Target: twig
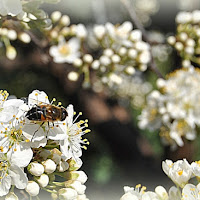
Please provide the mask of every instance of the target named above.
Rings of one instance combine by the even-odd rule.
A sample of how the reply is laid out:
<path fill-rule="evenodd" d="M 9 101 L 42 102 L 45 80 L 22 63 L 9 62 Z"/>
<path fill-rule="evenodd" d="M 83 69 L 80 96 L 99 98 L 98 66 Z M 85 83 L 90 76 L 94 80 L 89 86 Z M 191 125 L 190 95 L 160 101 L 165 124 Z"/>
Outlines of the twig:
<path fill-rule="evenodd" d="M 121 1 L 127 10 L 130 16 L 130 17 L 135 25 L 137 29 L 139 29 L 142 33 L 144 41 L 145 41 L 151 45 L 151 43 L 148 38 L 147 33 L 137 16 L 135 10 L 132 5 L 131 6 L 130 0 L 121 0 Z M 164 80 L 164 76 L 161 73 L 157 67 L 155 62 L 153 56 L 152 56 L 152 60 L 150 64 L 150 67 L 149 67 L 159 78 L 163 78 Z M 151 54 L 152 55 L 152 51 Z"/>

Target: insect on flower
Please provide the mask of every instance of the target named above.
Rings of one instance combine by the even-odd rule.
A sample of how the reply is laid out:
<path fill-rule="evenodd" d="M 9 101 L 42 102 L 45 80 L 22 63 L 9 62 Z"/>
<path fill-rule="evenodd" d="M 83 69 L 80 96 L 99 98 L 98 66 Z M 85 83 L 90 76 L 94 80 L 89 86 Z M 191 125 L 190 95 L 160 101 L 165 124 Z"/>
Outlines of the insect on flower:
<path fill-rule="evenodd" d="M 34 133 L 32 138 L 32 140 L 34 136 L 39 129 L 41 127 L 42 127 L 45 122 L 47 122 L 49 128 L 49 125 L 50 121 L 53 125 L 54 127 L 54 122 L 63 121 L 65 120 L 68 115 L 68 114 L 67 110 L 63 107 L 62 107 L 60 102 L 57 106 L 52 104 L 55 100 L 55 98 L 53 99 L 51 103 L 47 102 L 43 102 L 38 99 L 37 100 L 33 99 L 32 100 L 30 96 L 29 99 L 30 101 L 30 99 L 34 102 L 35 102 L 25 115 L 26 118 L 32 122 L 35 123 L 41 122 L 40 126 Z M 35 93 L 36 98 L 38 94 L 39 93 Z"/>

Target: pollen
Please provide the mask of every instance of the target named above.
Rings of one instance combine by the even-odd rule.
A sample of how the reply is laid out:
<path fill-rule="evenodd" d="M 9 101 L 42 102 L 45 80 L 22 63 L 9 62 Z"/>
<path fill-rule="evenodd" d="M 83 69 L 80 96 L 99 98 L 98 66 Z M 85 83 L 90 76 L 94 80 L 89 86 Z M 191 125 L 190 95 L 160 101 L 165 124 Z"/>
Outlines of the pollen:
<path fill-rule="evenodd" d="M 178 175 L 181 176 L 183 174 L 183 170 L 179 170 L 181 171 L 178 171 Z"/>
<path fill-rule="evenodd" d="M 15 149 L 14 147 L 14 151 L 17 151 L 16 147 Z"/>
<path fill-rule="evenodd" d="M 35 96 L 38 96 L 38 93 L 35 93 Z"/>
<path fill-rule="evenodd" d="M 52 102 L 53 100 L 53 102 L 56 101 L 56 98 L 53 98 Z"/>
<path fill-rule="evenodd" d="M 74 112 L 74 115 L 76 115 L 76 112 Z"/>
<path fill-rule="evenodd" d="M 82 112 L 79 112 L 79 115 L 82 115 Z"/>
<path fill-rule="evenodd" d="M 60 102 L 58 102 L 58 105 L 61 106 L 63 104 Z"/>
<path fill-rule="evenodd" d="M 87 150 L 87 147 L 85 146 L 83 146 L 83 149 Z"/>
<path fill-rule="evenodd" d="M 141 184 L 136 185 L 136 188 L 140 188 L 141 186 Z"/>
<path fill-rule="evenodd" d="M 48 96 L 45 96 L 46 99 L 48 99 Z"/>
<path fill-rule="evenodd" d="M 30 142 L 30 140 L 28 139 L 26 139 L 25 142 Z"/>
<path fill-rule="evenodd" d="M 66 123 L 63 123 L 63 125 L 66 125 Z"/>

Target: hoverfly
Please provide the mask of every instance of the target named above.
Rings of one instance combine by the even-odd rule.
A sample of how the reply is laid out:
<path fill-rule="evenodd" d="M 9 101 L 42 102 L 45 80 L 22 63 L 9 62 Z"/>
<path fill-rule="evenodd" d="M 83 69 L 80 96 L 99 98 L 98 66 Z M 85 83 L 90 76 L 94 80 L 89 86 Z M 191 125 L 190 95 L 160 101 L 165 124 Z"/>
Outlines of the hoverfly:
<path fill-rule="evenodd" d="M 67 111 L 64 107 L 60 107 L 55 105 L 50 104 L 41 102 L 38 103 L 40 104 L 37 104 L 33 105 L 33 107 L 29 109 L 25 115 L 26 118 L 32 122 L 38 123 L 36 122 L 42 122 L 37 130 L 34 132 L 31 140 L 33 139 L 36 133 L 43 125 L 46 121 L 47 122 L 49 127 L 49 122 L 51 122 L 54 126 L 54 122 L 60 121 L 64 121 L 68 115 Z"/>

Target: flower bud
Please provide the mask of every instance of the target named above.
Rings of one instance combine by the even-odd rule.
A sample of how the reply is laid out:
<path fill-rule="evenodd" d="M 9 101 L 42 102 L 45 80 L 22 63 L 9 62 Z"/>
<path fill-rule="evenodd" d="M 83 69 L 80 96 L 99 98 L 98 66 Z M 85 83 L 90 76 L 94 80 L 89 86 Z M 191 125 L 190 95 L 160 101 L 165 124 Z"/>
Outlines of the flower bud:
<path fill-rule="evenodd" d="M 170 36 L 167 38 L 167 42 L 171 45 L 174 45 L 176 41 L 176 38 L 174 36 Z"/>
<path fill-rule="evenodd" d="M 13 192 L 11 192 L 7 194 L 5 198 L 5 200 L 18 200 L 18 196 Z"/>
<path fill-rule="evenodd" d="M 100 40 L 104 37 L 106 31 L 104 26 L 102 25 L 96 25 L 93 30 L 96 37 Z"/>
<path fill-rule="evenodd" d="M 40 188 L 38 184 L 34 181 L 29 181 L 25 189 L 27 193 L 29 193 L 30 196 L 37 196 L 39 193 Z"/>
<path fill-rule="evenodd" d="M 81 195 L 85 193 L 86 187 L 87 186 L 80 184 L 82 183 L 78 181 L 74 181 L 74 182 L 69 185 L 73 188 L 73 189 L 77 191 L 78 194 Z"/>
<path fill-rule="evenodd" d="M 18 36 L 21 41 L 25 43 L 30 43 L 31 42 L 31 38 L 27 33 L 23 32 L 18 35 Z"/>
<path fill-rule="evenodd" d="M 100 64 L 99 60 L 94 60 L 92 64 L 91 63 L 91 67 L 95 70 L 99 69 Z"/>
<path fill-rule="evenodd" d="M 83 62 L 80 58 L 76 58 L 73 63 L 73 64 L 75 67 L 79 67 L 82 66 Z"/>
<path fill-rule="evenodd" d="M 133 75 L 135 72 L 135 68 L 132 66 L 128 66 L 127 68 L 126 66 L 125 72 L 130 75 Z"/>
<path fill-rule="evenodd" d="M 151 59 L 151 53 L 150 55 L 149 51 L 145 51 L 143 52 L 139 55 L 139 59 L 138 57 L 140 63 L 145 64 L 149 63 Z"/>
<path fill-rule="evenodd" d="M 138 41 L 142 39 L 142 32 L 139 30 L 133 30 L 130 34 L 130 39 L 135 42 L 136 41 Z"/>
<path fill-rule="evenodd" d="M 104 55 L 108 57 L 110 57 L 114 54 L 113 50 L 108 48 L 109 49 L 105 49 L 103 52 Z"/>
<path fill-rule="evenodd" d="M 76 161 L 72 159 L 68 159 L 67 161 L 69 165 L 69 169 L 67 170 L 71 171 L 75 171 L 79 169 L 82 165 L 82 163 L 78 164 L 77 162 L 76 164 Z"/>
<path fill-rule="evenodd" d="M 120 56 L 122 56 L 126 55 L 127 51 L 128 50 L 124 47 L 122 47 L 118 50 L 120 51 L 118 52 Z"/>
<path fill-rule="evenodd" d="M 70 20 L 69 16 L 65 15 L 63 15 L 60 20 L 60 23 L 65 26 L 68 26 L 70 24 Z"/>
<path fill-rule="evenodd" d="M 135 59 L 137 56 L 137 51 L 134 49 L 129 49 L 128 54 L 129 57 L 133 59 Z"/>
<path fill-rule="evenodd" d="M 164 187 L 160 186 L 157 186 L 155 189 L 155 193 L 161 198 L 159 199 L 166 200 L 168 199 L 168 194 Z"/>
<path fill-rule="evenodd" d="M 51 196 L 52 200 L 57 200 L 58 199 L 58 195 L 55 193 L 51 193 Z M 55 190 L 55 192 L 56 192 L 56 191 Z"/>
<path fill-rule="evenodd" d="M 89 63 L 89 64 L 92 63 L 93 59 L 93 57 L 89 54 L 85 54 L 83 57 L 84 62 Z"/>
<path fill-rule="evenodd" d="M 70 81 L 77 81 L 79 77 L 79 74 L 77 72 L 73 71 L 72 71 L 70 72 L 69 72 L 67 76 Z"/>
<path fill-rule="evenodd" d="M 17 38 L 17 32 L 14 30 L 8 30 L 8 31 L 7 35 L 10 40 L 16 40 Z"/>
<path fill-rule="evenodd" d="M 58 191 L 59 196 L 59 200 L 72 200 L 76 199 L 78 195 L 76 191 L 77 190 L 75 190 L 71 188 L 63 188 Z"/>
<path fill-rule="evenodd" d="M 87 31 L 84 25 L 82 24 L 78 24 L 76 27 L 76 36 L 81 39 L 82 39 L 86 38 L 87 34 Z"/>
<path fill-rule="evenodd" d="M 89 200 L 86 196 L 85 194 L 81 195 L 78 195 L 77 200 Z"/>
<path fill-rule="evenodd" d="M 42 162 L 42 164 L 44 167 L 44 171 L 48 174 L 49 174 L 53 173 L 56 169 L 56 165 L 54 161 L 50 159 L 46 159 L 48 160 Z"/>
<path fill-rule="evenodd" d="M 8 59 L 13 60 L 16 58 L 17 54 L 17 53 L 16 49 L 12 46 L 11 45 L 7 47 L 6 50 L 6 55 Z"/>
<path fill-rule="evenodd" d="M 120 56 L 119 56 L 116 54 L 114 54 L 111 58 L 112 62 L 115 63 L 119 63 L 121 60 Z"/>
<path fill-rule="evenodd" d="M 87 180 L 88 179 L 86 174 L 84 173 L 86 172 L 80 171 L 73 171 L 71 172 L 65 172 L 65 176 L 67 179 L 68 180 L 78 181 L 82 183 L 83 185 Z"/>
<path fill-rule="evenodd" d="M 48 175 L 44 174 L 40 175 L 42 176 L 36 178 L 37 181 L 41 187 L 46 187 L 47 186 L 49 182 L 49 178 Z"/>
<path fill-rule="evenodd" d="M 99 58 L 101 59 L 99 59 L 101 64 L 105 66 L 109 65 L 111 62 L 111 60 L 109 59 L 110 58 L 104 55 Z"/>
<path fill-rule="evenodd" d="M 31 174 L 35 176 L 39 176 L 43 174 L 44 172 L 44 168 L 42 164 L 36 162 L 32 162 L 28 165 L 28 169 Z"/>
<path fill-rule="evenodd" d="M 55 11 L 51 14 L 51 18 L 53 22 L 58 22 L 56 21 L 60 20 L 61 16 L 62 15 L 60 11 Z"/>
<path fill-rule="evenodd" d="M 63 172 L 67 170 L 69 168 L 69 164 L 65 161 L 60 161 L 57 167 L 57 169 L 59 172 Z"/>

